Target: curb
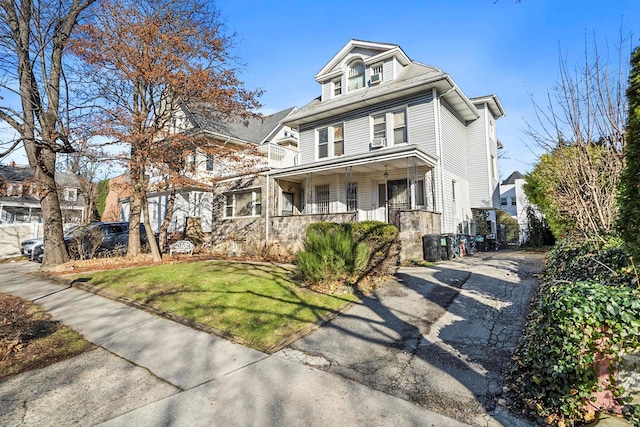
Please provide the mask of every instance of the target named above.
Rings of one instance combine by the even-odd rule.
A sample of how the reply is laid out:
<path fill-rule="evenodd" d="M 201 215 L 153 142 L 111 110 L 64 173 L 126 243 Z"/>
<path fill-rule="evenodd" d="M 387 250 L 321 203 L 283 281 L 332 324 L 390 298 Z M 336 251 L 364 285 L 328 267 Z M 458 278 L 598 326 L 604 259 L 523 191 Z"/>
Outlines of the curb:
<path fill-rule="evenodd" d="M 83 290 L 88 292 L 144 311 L 209 334 L 223 338 L 231 342 L 252 348 L 245 341 L 226 332 L 194 321 L 179 315 L 152 307 L 147 305 L 97 288 L 78 281 L 65 278 L 57 275 L 53 275 L 40 271 L 28 273 L 43 279 L 55 282 L 62 285 Z M 351 308 L 359 302 L 350 302 L 339 309 L 327 314 L 312 324 L 286 337 L 272 346 L 262 352 L 268 354 L 272 354 L 283 349 L 301 338 L 309 334 Z"/>

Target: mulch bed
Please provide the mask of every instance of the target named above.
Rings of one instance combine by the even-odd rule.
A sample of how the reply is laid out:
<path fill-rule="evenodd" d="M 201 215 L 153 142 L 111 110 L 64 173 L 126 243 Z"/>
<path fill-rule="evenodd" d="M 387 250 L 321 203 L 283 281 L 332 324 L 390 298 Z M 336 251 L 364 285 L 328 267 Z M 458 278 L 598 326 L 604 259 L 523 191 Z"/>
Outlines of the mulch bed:
<path fill-rule="evenodd" d="M 79 348 L 74 346 L 72 350 L 66 349 L 66 343 L 59 341 L 64 338 L 47 339 L 65 327 L 57 321 L 53 321 L 50 315 L 43 312 L 42 308 L 35 304 L 15 296 L 0 294 L 0 378 L 31 369 L 42 367 L 73 356 L 92 347 L 89 343 Z"/>

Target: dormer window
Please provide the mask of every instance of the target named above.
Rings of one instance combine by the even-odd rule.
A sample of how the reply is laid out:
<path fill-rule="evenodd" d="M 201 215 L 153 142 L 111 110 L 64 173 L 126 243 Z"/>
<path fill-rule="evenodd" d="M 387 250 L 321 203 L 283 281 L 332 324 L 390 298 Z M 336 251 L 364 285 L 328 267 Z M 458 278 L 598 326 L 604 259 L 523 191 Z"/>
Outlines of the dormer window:
<path fill-rule="evenodd" d="M 350 64 L 349 68 L 348 81 L 348 88 L 349 92 L 360 89 L 365 87 L 365 66 L 363 62 L 358 59 Z"/>
<path fill-rule="evenodd" d="M 332 82 L 333 84 L 333 95 L 334 97 L 338 96 L 342 94 L 342 81 L 341 79 L 337 79 Z"/>

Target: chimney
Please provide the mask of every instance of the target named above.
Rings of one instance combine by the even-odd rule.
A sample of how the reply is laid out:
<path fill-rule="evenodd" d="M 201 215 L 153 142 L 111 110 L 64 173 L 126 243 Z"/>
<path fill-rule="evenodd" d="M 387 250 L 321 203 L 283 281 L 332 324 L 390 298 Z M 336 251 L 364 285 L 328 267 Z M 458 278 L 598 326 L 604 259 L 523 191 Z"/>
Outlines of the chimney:
<path fill-rule="evenodd" d="M 11 160 L 13 161 L 10 161 L 9 165 L 10 167 L 15 168 L 16 164 L 15 165 L 15 161 Z"/>

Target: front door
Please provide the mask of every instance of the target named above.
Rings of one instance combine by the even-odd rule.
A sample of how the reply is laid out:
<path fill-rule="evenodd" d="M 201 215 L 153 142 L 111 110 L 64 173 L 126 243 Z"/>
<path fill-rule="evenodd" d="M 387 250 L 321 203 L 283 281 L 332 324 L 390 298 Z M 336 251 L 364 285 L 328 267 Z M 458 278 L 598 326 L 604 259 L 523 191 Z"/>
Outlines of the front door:
<path fill-rule="evenodd" d="M 387 181 L 388 218 L 388 222 L 395 225 L 399 228 L 400 226 L 400 211 L 410 209 L 410 198 L 406 179 L 404 180 Z"/>
<path fill-rule="evenodd" d="M 374 203 L 373 208 L 374 220 L 383 222 L 387 222 L 387 210 L 386 205 L 387 201 L 386 188 L 386 183 L 375 183 L 373 189 L 374 195 L 378 194 L 377 195 L 377 203 Z"/>
<path fill-rule="evenodd" d="M 288 192 L 282 192 L 283 198 L 282 216 L 289 216 L 293 215 L 294 197 L 294 193 Z"/>

